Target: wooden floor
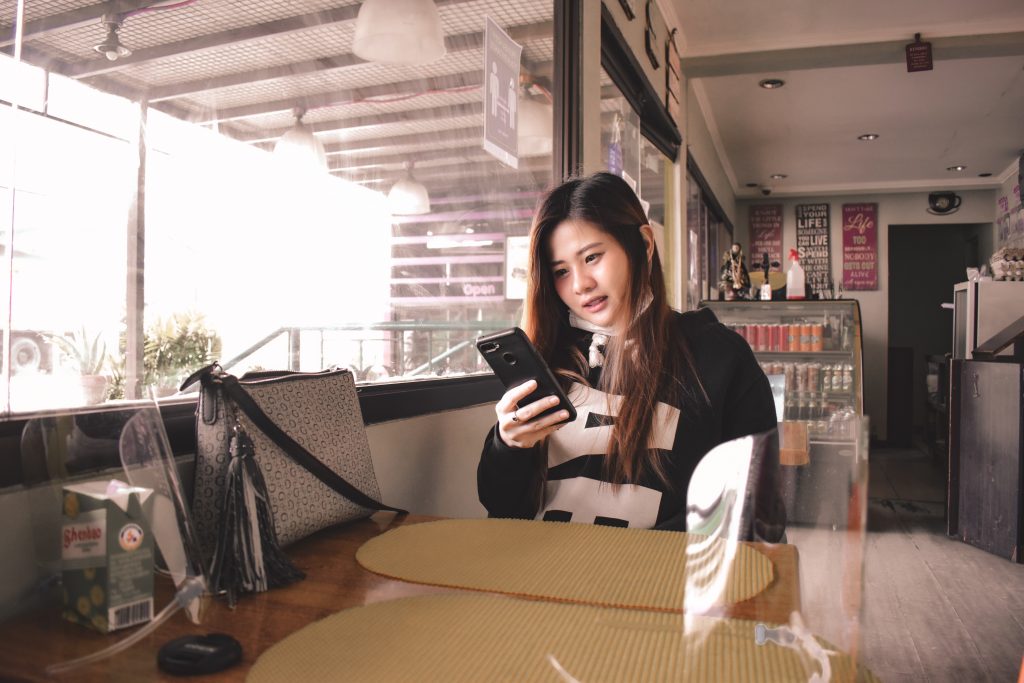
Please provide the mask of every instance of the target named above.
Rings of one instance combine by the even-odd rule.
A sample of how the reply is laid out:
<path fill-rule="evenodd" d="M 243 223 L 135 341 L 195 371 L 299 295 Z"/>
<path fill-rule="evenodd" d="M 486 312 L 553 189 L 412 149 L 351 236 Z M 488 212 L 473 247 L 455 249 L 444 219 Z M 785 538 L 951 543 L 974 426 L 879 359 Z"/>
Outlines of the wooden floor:
<path fill-rule="evenodd" d="M 1024 567 L 945 536 L 944 507 L 945 473 L 941 465 L 919 451 L 875 448 L 871 454 L 867 545 L 865 559 L 862 661 L 885 683 L 953 681 L 960 683 L 979 681 L 1017 682 L 1024 655 Z"/>

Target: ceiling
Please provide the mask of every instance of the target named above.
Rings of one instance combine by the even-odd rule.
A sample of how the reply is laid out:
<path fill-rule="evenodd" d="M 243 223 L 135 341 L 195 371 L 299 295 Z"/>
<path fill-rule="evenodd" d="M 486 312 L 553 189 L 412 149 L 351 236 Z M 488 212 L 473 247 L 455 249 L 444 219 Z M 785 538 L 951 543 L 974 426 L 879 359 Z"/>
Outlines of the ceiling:
<path fill-rule="evenodd" d="M 760 186 L 771 186 L 774 195 L 794 195 L 998 187 L 1024 147 L 1024 2 L 1017 0 L 862 0 L 858 2 L 787 0 L 783 3 L 760 0 L 670 0 L 665 14 L 674 12 L 682 31 L 681 64 L 695 88 L 696 98 L 733 187 L 739 196 L 760 196 Z M 908 73 L 904 48 L 918 33 L 933 46 L 934 70 Z M 785 87 L 770 91 L 757 86 L 765 77 L 785 80 Z M 877 141 L 861 142 L 858 135 L 878 133 Z M 957 164 L 967 166 L 965 171 L 946 171 Z M 771 179 L 770 174 L 786 174 L 785 179 Z"/>
<path fill-rule="evenodd" d="M 521 159 L 519 169 L 509 169 L 481 150 L 483 33 L 485 17 L 490 16 L 523 46 L 522 63 L 538 86 L 530 90 L 530 97 L 543 101 L 549 89 L 553 55 L 551 0 L 436 0 L 448 53 L 437 61 L 417 67 L 366 62 L 351 52 L 359 0 L 302 0 L 298 2 L 215 0 L 25 0 L 23 60 L 106 91 L 149 102 L 149 106 L 268 150 L 294 123 L 297 108 L 326 149 L 332 174 L 384 191 L 406 174 L 409 161 L 444 212 L 446 194 L 479 196 L 482 181 L 511 193 L 521 188 L 536 190 L 551 181 L 550 156 Z M 110 62 L 92 48 L 106 36 L 102 16 L 112 12 L 125 17 L 118 38 L 133 54 Z M 13 54 L 15 2 L 0 3 L 0 50 Z"/>
<path fill-rule="evenodd" d="M 1024 2 L 1016 0 L 871 0 L 853 3 L 812 0 L 660 0 L 664 11 L 682 27 L 682 62 L 736 195 L 759 196 L 761 186 L 771 186 L 776 195 L 998 187 L 1024 146 Z M 550 159 L 525 157 L 516 171 L 502 166 L 480 149 L 482 98 L 482 32 L 484 16 L 491 16 L 524 46 L 523 64 L 539 86 L 530 95 L 542 101 L 551 79 L 553 52 L 552 0 L 437 0 L 449 54 L 432 64 L 410 68 L 364 62 L 351 51 L 358 0 L 304 0 L 297 2 L 217 0 L 25 0 L 24 60 L 108 91 L 150 101 L 149 105 L 268 149 L 292 125 L 296 106 L 307 110 L 304 120 L 325 144 L 332 173 L 383 191 L 405 174 L 406 162 L 414 161 L 416 175 L 438 199 L 499 191 L 535 190 L 550 182 Z M 119 36 L 134 54 L 111 63 L 91 49 L 105 37 L 101 17 L 112 10 L 127 14 Z M 917 32 L 934 45 L 933 71 L 907 73 L 903 48 Z M 15 2 L 0 3 L 0 50 L 12 53 Z M 756 84 L 765 77 L 784 79 L 784 88 L 768 91 Z M 874 143 L 856 140 L 863 132 L 881 135 Z M 960 173 L 945 170 L 960 163 L 968 168 Z"/>

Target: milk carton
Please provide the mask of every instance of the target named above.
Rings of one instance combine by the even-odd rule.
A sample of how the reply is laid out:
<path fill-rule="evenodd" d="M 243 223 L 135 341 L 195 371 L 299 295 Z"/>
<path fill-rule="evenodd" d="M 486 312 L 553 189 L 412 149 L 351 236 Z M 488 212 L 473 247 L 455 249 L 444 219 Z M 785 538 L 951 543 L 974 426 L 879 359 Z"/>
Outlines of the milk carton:
<path fill-rule="evenodd" d="M 61 535 L 61 552 L 65 618 L 104 633 L 150 621 L 153 615 L 153 582 L 154 546 L 147 519 L 154 501 L 151 489 L 134 487 L 117 480 L 93 482 L 65 486 L 63 492 L 63 511 Z"/>

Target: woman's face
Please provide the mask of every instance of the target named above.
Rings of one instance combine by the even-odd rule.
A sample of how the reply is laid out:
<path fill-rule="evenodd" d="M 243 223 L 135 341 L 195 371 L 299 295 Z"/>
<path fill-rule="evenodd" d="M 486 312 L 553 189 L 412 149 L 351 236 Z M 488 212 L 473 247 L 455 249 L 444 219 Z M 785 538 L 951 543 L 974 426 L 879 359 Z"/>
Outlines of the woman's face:
<path fill-rule="evenodd" d="M 613 237 L 590 222 L 570 219 L 562 222 L 553 230 L 549 238 L 550 266 L 556 291 L 561 300 L 576 316 L 593 324 L 614 329 L 621 333 L 627 325 L 630 274 L 628 256 L 624 248 Z"/>

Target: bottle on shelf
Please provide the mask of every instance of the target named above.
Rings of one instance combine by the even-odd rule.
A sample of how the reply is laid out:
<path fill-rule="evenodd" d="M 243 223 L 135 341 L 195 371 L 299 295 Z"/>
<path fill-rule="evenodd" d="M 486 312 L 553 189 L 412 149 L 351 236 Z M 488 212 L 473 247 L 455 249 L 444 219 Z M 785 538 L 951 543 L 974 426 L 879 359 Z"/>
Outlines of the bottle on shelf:
<path fill-rule="evenodd" d="M 791 248 L 789 253 L 789 257 L 791 264 L 787 276 L 787 299 L 792 300 L 802 300 L 806 298 L 805 272 L 799 262 L 799 253 L 797 249 Z"/>

